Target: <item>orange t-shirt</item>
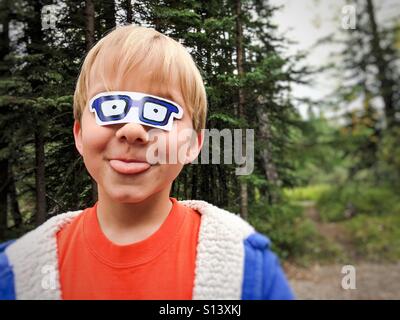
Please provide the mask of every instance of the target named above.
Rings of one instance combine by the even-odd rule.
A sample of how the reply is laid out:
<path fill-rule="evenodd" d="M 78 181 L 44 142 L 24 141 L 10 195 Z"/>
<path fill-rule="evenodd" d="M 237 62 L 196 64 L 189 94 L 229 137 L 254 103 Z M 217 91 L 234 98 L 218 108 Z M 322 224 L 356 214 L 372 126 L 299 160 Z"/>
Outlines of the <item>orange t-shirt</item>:
<path fill-rule="evenodd" d="M 127 245 L 117 245 L 111 242 L 103 233 L 97 219 L 97 204 L 87 209 L 70 223 L 57 233 L 58 257 L 62 297 L 64 299 L 192 299 L 196 252 L 201 215 L 196 211 L 179 204 L 176 199 L 170 198 L 173 204 L 171 211 L 159 229 L 147 238 L 141 241 Z"/>

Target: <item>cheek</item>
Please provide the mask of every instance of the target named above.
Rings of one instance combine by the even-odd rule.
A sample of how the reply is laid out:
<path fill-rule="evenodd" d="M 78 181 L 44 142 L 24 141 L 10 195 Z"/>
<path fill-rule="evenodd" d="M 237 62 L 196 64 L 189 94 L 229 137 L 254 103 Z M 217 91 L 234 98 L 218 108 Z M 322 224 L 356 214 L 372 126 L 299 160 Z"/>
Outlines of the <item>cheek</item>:
<path fill-rule="evenodd" d="M 195 134 L 190 119 L 188 120 L 182 121 L 178 121 L 171 131 L 166 135 L 166 151 L 167 155 L 171 158 L 171 160 L 175 159 L 184 161 L 184 159 L 180 159 L 186 154 L 186 151 L 189 145 L 192 134 Z"/>
<path fill-rule="evenodd" d="M 178 164 L 180 159 L 181 147 L 183 143 L 181 138 L 178 132 L 172 131 L 167 134 L 163 134 L 160 138 L 158 135 L 157 140 L 148 150 L 149 154 L 151 155 L 155 154 L 159 162 L 166 165 L 171 166 Z M 158 150 L 154 153 L 153 150 Z"/>
<path fill-rule="evenodd" d="M 114 131 L 109 128 L 102 126 L 97 125 L 92 119 L 86 119 L 89 120 L 85 122 L 82 133 L 82 137 L 83 151 L 84 155 L 92 157 L 97 153 L 102 152 L 106 147 L 111 138 L 114 133 Z"/>
<path fill-rule="evenodd" d="M 82 134 L 83 155 L 83 159 L 86 167 L 89 173 L 94 180 L 98 183 L 100 182 L 104 173 L 103 171 L 104 167 L 104 158 L 106 149 L 108 144 L 112 139 L 112 136 L 116 133 L 111 128 L 104 126 L 100 126 L 95 123 L 95 121 L 88 121 L 83 129 Z"/>
<path fill-rule="evenodd" d="M 101 175 L 103 164 L 103 158 L 108 144 L 111 139 L 113 134 L 115 134 L 113 130 L 107 127 L 98 125 L 91 119 L 87 119 L 86 123 L 82 124 L 84 125 L 82 133 L 83 159 L 86 167 L 91 176 L 98 182 Z"/>
<path fill-rule="evenodd" d="M 155 179 L 155 181 L 162 182 L 164 182 L 165 185 L 170 184 L 178 177 L 180 173 L 183 168 L 183 164 L 177 163 L 179 164 L 164 164 L 160 165 L 160 169 L 158 179 Z"/>

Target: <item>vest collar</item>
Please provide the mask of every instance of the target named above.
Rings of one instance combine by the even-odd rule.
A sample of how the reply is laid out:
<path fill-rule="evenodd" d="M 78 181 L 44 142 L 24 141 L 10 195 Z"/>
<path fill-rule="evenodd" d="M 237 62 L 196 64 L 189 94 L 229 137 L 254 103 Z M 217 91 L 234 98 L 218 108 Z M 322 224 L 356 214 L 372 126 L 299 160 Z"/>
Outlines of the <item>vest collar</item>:
<path fill-rule="evenodd" d="M 197 250 L 193 299 L 224 299 L 237 300 L 241 298 L 244 267 L 244 248 L 243 241 L 254 232 L 253 227 L 243 220 L 239 216 L 200 200 L 178 201 L 183 205 L 198 211 L 201 215 L 201 220 Z M 5 251 L 14 272 L 16 299 L 61 299 L 61 293 L 58 269 L 57 246 L 56 233 L 83 212 L 81 210 L 61 214 L 53 217 L 37 228 L 31 231 L 7 247 Z"/>

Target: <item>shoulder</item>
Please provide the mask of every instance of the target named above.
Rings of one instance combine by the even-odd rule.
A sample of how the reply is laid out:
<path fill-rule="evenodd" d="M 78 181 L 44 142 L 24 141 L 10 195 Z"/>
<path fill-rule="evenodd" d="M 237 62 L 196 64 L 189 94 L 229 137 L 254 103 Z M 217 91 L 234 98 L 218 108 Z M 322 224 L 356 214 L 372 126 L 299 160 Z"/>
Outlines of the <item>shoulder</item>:
<path fill-rule="evenodd" d="M 83 223 L 83 218 L 89 209 L 84 209 L 86 210 L 78 211 L 76 215 L 70 216 L 67 215 L 63 217 L 60 225 L 56 228 L 55 233 L 56 239 L 57 237 L 58 246 L 71 242 L 77 235 L 77 234 L 82 229 L 78 227 Z"/>
<path fill-rule="evenodd" d="M 6 250 L 7 254 L 11 251 L 28 251 L 31 249 L 47 245 L 49 239 L 54 238 L 57 233 L 72 222 L 76 218 L 84 211 L 82 209 L 77 211 L 73 211 L 60 214 L 52 217 L 36 228 L 27 233 L 21 237 L 15 240 Z"/>
<path fill-rule="evenodd" d="M 198 238 L 195 275 L 196 274 L 193 292 L 193 299 L 227 299 L 236 300 L 241 298 L 241 293 L 243 274 L 244 255 L 245 253 L 243 242 L 254 230 L 249 224 L 237 215 L 217 207 L 205 201 L 197 200 L 186 200 L 179 203 L 195 210 L 201 215 L 201 219 Z"/>
<path fill-rule="evenodd" d="M 293 299 L 294 297 L 277 256 L 271 249 L 271 242 L 268 237 L 258 232 L 246 221 L 236 214 L 220 208 L 205 201 L 197 200 L 186 200 L 179 203 L 196 210 L 202 215 L 201 219 L 200 238 L 203 247 L 198 249 L 200 254 L 204 251 L 209 251 L 205 257 L 209 258 L 211 252 L 222 250 L 221 243 L 223 243 L 223 249 L 224 253 L 220 253 L 218 258 L 223 260 L 227 268 L 232 263 L 232 273 L 242 264 L 242 278 L 241 299 Z M 233 264 L 231 260 L 238 260 L 238 263 Z"/>
<path fill-rule="evenodd" d="M 254 228 L 250 224 L 244 220 L 238 215 L 213 205 L 205 201 L 199 200 L 183 200 L 178 202 L 187 207 L 191 208 L 195 210 L 201 214 L 202 223 L 203 227 L 211 232 L 219 231 L 223 233 L 220 235 L 237 235 L 240 239 L 244 239 L 254 232 Z"/>
<path fill-rule="evenodd" d="M 0 268 L 0 287 L 4 285 L 6 289 L 11 286 L 7 285 L 13 282 L 8 277 L 15 277 L 15 282 L 13 288 L 15 296 L 19 299 L 33 299 L 40 295 L 46 299 L 54 299 L 58 297 L 59 290 L 44 290 L 41 286 L 41 280 L 43 276 L 43 266 L 57 266 L 57 250 L 56 233 L 82 213 L 82 210 L 77 211 L 60 214 L 51 218 L 38 227 L 12 242 L 7 244 L 3 249 Z"/>

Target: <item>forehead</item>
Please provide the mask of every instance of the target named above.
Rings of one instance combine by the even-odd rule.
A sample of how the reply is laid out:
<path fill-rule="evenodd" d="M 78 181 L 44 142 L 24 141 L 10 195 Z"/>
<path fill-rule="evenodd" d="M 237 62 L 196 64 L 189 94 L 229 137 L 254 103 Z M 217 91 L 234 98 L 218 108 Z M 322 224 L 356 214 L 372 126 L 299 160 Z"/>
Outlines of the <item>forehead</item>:
<path fill-rule="evenodd" d="M 170 75 L 168 77 L 160 75 L 155 68 L 147 65 L 137 66 L 128 72 L 122 72 L 117 69 L 103 68 L 98 64 L 94 63 L 89 73 L 88 82 L 88 100 L 100 92 L 113 91 L 130 91 L 146 93 L 168 99 L 173 101 L 185 108 L 185 105 L 178 78 Z"/>

